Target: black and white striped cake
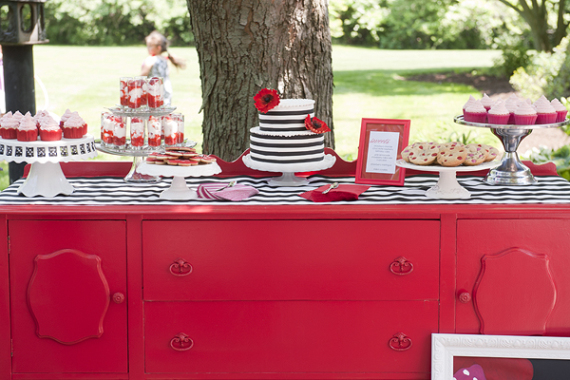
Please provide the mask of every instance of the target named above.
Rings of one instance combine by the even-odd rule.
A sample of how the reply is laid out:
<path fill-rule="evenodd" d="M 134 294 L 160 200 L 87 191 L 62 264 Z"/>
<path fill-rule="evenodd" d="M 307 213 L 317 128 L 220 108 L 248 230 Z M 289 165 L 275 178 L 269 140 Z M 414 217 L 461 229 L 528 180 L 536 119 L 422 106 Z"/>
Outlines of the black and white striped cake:
<path fill-rule="evenodd" d="M 282 164 L 292 164 L 323 161 L 324 157 L 324 135 L 312 132 L 305 127 L 305 120 L 307 116 L 314 117 L 314 100 L 306 99 L 281 99 L 279 105 L 264 114 L 259 114 L 259 126 L 250 129 L 250 143 L 251 159 L 260 162 Z"/>

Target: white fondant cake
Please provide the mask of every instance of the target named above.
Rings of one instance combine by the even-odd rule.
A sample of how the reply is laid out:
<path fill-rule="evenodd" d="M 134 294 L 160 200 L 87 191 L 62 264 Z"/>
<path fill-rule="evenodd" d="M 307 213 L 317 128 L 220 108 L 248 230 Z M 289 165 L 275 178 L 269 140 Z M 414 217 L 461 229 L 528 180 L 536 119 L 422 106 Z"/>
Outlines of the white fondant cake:
<path fill-rule="evenodd" d="M 324 157 L 324 135 L 312 132 L 305 127 L 305 120 L 307 116 L 314 117 L 314 100 L 306 99 L 281 99 L 279 105 L 264 114 L 259 113 L 260 125 L 250 130 L 250 148 L 252 160 L 269 163 L 291 164 L 322 161 Z"/>

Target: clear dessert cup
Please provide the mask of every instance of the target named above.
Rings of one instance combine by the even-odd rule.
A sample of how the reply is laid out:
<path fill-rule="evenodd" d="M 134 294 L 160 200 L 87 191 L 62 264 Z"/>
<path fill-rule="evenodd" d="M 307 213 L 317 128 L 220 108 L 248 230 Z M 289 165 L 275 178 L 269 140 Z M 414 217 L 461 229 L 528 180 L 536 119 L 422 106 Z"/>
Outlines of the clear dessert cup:
<path fill-rule="evenodd" d="M 101 144 L 104 146 L 113 146 L 114 143 L 113 138 L 114 120 L 114 116 L 109 112 L 101 112 Z"/>
<path fill-rule="evenodd" d="M 144 79 L 141 77 L 136 77 L 129 80 L 128 85 L 128 90 L 129 98 L 128 107 L 132 109 L 138 109 L 142 106 L 143 88 Z"/>
<path fill-rule="evenodd" d="M 150 116 L 148 122 L 148 145 L 154 147 L 159 147 L 161 144 L 161 139 L 162 123 L 161 118 L 152 116 Z"/>
<path fill-rule="evenodd" d="M 159 77 L 152 77 L 147 79 L 146 84 L 147 82 L 147 104 L 150 109 L 154 109 L 161 108 L 164 104 L 164 95 L 163 78 Z"/>
<path fill-rule="evenodd" d="M 128 86 L 129 80 L 133 79 L 129 77 L 121 77 L 120 80 L 120 105 L 125 108 L 129 106 L 129 91 Z"/>
<path fill-rule="evenodd" d="M 181 146 L 182 145 L 184 144 L 184 115 L 180 113 L 173 113 L 172 116 L 175 121 L 176 121 L 178 126 L 177 131 L 177 144 Z"/>
<path fill-rule="evenodd" d="M 135 149 L 142 149 L 145 145 L 145 134 L 146 136 L 145 119 L 137 117 L 132 117 L 130 121 L 130 132 L 131 146 Z"/>
<path fill-rule="evenodd" d="M 176 146 L 178 142 L 178 136 L 177 138 L 178 130 L 178 124 L 176 120 L 172 116 L 172 114 L 162 117 L 162 131 L 164 136 L 164 140 L 165 146 L 170 147 Z"/>
<path fill-rule="evenodd" d="M 114 116 L 113 123 L 113 145 L 117 148 L 126 148 L 126 130 L 125 119 L 122 117 Z"/>

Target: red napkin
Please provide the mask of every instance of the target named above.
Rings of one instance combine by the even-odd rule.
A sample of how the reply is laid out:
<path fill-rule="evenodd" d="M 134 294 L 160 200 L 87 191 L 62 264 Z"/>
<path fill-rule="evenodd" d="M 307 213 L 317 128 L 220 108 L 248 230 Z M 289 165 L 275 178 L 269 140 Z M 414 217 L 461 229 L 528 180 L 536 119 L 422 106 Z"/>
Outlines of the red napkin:
<path fill-rule="evenodd" d="M 329 189 L 332 185 L 324 185 L 314 190 L 299 194 L 301 197 L 314 202 L 329 202 L 349 200 L 354 200 L 358 199 L 359 195 L 368 190 L 371 186 L 364 185 L 344 184 L 340 184 L 337 188 L 333 188 L 325 194 L 322 193 Z"/>

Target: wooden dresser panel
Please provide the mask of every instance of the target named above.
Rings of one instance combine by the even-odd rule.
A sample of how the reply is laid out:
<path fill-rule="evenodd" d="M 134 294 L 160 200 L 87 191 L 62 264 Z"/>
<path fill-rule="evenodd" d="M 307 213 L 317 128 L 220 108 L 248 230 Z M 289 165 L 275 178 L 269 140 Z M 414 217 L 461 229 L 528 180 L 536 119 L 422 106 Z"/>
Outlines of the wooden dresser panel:
<path fill-rule="evenodd" d="M 417 373 L 412 378 L 429 378 L 431 333 L 438 331 L 438 301 L 228 301 L 200 301 L 195 302 L 145 302 L 145 373 L 178 373 L 197 378 L 219 377 L 220 373 L 251 373 L 253 378 L 264 372 L 283 373 L 277 378 L 287 378 L 287 373 L 328 373 L 335 379 L 342 373 L 358 373 L 359 378 L 386 378 L 372 373 L 394 372 Z M 181 345 L 175 341 L 180 332 L 186 334 L 194 345 L 189 349 L 189 343 Z M 401 345 L 390 341 L 399 331 L 412 341 L 403 341 Z"/>
<path fill-rule="evenodd" d="M 143 267 L 145 300 L 277 300 L 284 299 L 307 300 L 438 300 L 440 222 L 431 220 L 419 221 L 385 220 L 248 220 L 244 221 L 143 221 Z"/>

